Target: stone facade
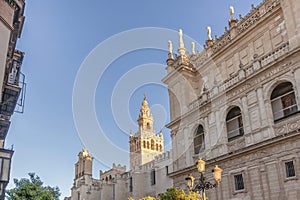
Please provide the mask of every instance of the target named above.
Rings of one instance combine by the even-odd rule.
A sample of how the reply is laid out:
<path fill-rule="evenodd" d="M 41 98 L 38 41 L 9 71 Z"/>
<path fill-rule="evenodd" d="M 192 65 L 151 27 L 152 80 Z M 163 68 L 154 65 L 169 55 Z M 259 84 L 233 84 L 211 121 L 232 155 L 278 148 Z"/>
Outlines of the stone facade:
<path fill-rule="evenodd" d="M 191 174 L 199 176 L 195 164 L 199 156 L 207 162 L 207 171 L 211 171 L 214 165 L 219 165 L 223 170 L 221 186 L 214 191 L 207 191 L 208 199 L 300 199 L 300 183 L 298 179 L 300 172 L 300 133 L 300 116 L 299 112 L 300 100 L 300 39 L 300 3 L 296 0 L 266 0 L 256 7 L 253 6 L 249 14 L 237 20 L 232 17 L 229 22 L 230 28 L 225 31 L 224 35 L 214 40 L 209 36 L 204 51 L 198 54 L 188 54 L 179 47 L 178 54 L 175 59 L 169 55 L 167 68 L 168 74 L 163 81 L 168 85 L 170 96 L 170 110 L 171 122 L 166 126 L 171 129 L 172 141 L 173 172 L 168 175 L 173 178 L 174 187 L 186 189 L 185 177 Z M 199 125 L 203 130 L 202 147 L 199 152 L 195 152 Z M 212 173 L 207 173 L 207 178 L 213 181 Z"/>

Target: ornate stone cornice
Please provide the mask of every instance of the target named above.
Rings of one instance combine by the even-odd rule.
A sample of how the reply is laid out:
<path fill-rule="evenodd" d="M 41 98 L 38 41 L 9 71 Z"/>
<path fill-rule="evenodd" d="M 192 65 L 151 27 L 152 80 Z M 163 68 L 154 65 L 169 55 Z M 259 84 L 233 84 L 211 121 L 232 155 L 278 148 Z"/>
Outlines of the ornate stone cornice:
<path fill-rule="evenodd" d="M 266 15 L 272 12 L 277 8 L 279 8 L 280 4 L 280 0 L 265 0 L 265 1 L 256 7 L 257 8 L 253 7 L 251 11 L 245 17 L 240 19 L 240 20 L 234 28 L 237 30 L 237 34 L 232 34 L 232 29 L 230 30 L 226 30 L 224 34 L 221 37 L 217 38 L 213 45 L 212 44 L 211 48 L 214 54 L 218 52 L 224 47 L 228 44 L 230 43 L 238 37 L 244 32 L 247 30 L 259 21 Z"/>

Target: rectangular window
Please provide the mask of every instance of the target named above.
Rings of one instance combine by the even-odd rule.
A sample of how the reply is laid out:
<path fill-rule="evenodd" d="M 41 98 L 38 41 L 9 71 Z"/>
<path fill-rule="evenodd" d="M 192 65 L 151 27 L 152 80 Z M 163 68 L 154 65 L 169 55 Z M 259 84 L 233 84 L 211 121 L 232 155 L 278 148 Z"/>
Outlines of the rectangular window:
<path fill-rule="evenodd" d="M 155 170 L 152 170 L 151 173 L 151 185 L 155 185 L 156 183 L 155 174 Z"/>
<path fill-rule="evenodd" d="M 289 162 L 285 162 L 286 173 L 286 177 L 289 178 L 290 177 L 294 177 L 295 176 L 295 172 L 294 165 L 293 161 L 287 161 Z"/>
<path fill-rule="evenodd" d="M 133 182 L 132 177 L 130 177 L 129 182 L 129 192 L 133 192 Z"/>
<path fill-rule="evenodd" d="M 245 189 L 244 188 L 244 186 L 243 175 L 241 174 L 236 175 L 234 176 L 235 188 L 236 191 L 241 190 Z"/>

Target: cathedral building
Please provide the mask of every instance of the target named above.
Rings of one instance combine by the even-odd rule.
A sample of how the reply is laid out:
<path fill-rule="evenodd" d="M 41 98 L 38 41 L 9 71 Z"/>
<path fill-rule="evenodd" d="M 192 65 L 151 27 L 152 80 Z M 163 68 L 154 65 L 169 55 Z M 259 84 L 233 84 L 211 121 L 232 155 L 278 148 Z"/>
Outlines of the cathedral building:
<path fill-rule="evenodd" d="M 300 199 L 300 90 L 300 2 L 296 0 L 264 0 L 257 6 L 252 6 L 250 12 L 245 16 L 235 17 L 234 8 L 230 7 L 228 26 L 222 36 L 212 38 L 212 29 L 207 27 L 207 37 L 204 50 L 200 53 L 196 53 L 194 43 L 192 43 L 190 54 L 186 49 L 182 30 L 179 30 L 179 46 L 177 53 L 173 53 L 173 45 L 169 40 L 169 51 L 167 61 L 167 74 L 163 81 L 168 87 L 170 103 L 170 122 L 165 126 L 171 130 L 172 148 L 170 152 L 163 153 L 163 135 L 156 135 L 153 129 L 153 119 L 145 97 L 138 120 L 139 129 L 134 135 L 130 135 L 130 170 L 126 171 L 125 167 L 114 165 L 112 169 L 106 172 L 101 172 L 100 180 L 92 181 L 88 184 L 92 190 L 84 191 L 84 195 L 95 193 L 100 194 L 100 198 L 90 198 L 85 195 L 84 200 L 99 199 L 103 200 L 120 199 L 126 199 L 131 196 L 138 199 L 144 196 L 156 196 L 171 187 L 187 190 L 186 177 L 191 175 L 197 179 L 200 175 L 195 164 L 199 157 L 206 161 L 206 180 L 213 182 L 212 168 L 216 165 L 223 169 L 222 179 L 218 188 L 206 191 L 207 198 L 213 200 L 265 200 L 269 199 L 288 200 Z M 71 200 L 83 200 L 76 195 L 72 193 Z"/>
<path fill-rule="evenodd" d="M 167 61 L 167 75 L 162 81 L 168 85 L 170 97 L 170 123 L 166 126 L 171 129 L 172 145 L 173 171 L 167 175 L 173 179 L 174 187 L 186 189 L 186 177 L 191 173 L 195 178 L 199 177 L 195 164 L 199 157 L 207 162 L 207 172 L 211 172 L 214 166 L 218 165 L 223 169 L 222 180 L 219 188 L 207 192 L 208 199 L 262 199 L 300 199 L 300 111 L 300 2 L 296 0 L 264 0 L 258 7 L 252 6 L 250 13 L 243 17 L 235 18 L 234 9 L 230 8 L 229 24 L 223 35 L 214 39 L 211 36 L 211 27 L 207 28 L 208 37 L 203 52 L 196 54 L 192 43 L 192 53 L 187 53 L 182 36 L 182 30 L 179 31 L 179 44 L 178 55 L 174 56 L 172 50 L 172 44 L 169 40 L 169 55 Z M 207 173 L 205 177 L 213 182 L 212 173 Z"/>
<path fill-rule="evenodd" d="M 73 186 L 71 189 L 71 196 L 64 199 L 67 200 L 126 200 L 130 197 L 137 199 L 147 196 L 158 196 L 158 194 L 166 191 L 166 189 L 173 187 L 173 181 L 168 175 L 169 171 L 172 171 L 172 161 L 170 152 L 164 152 L 164 141 L 162 131 L 158 135 L 153 128 L 153 124 L 154 120 L 145 95 L 144 97 L 138 118 L 138 130 L 134 135 L 130 134 L 129 138 L 130 154 L 130 170 L 126 172 L 126 166 L 124 166 L 113 164 L 112 168 L 104 172 L 100 169 L 100 179 L 94 179 L 92 176 L 92 165 L 93 159 L 86 149 L 83 149 L 78 156 L 78 161 L 75 165 L 75 176 Z"/>

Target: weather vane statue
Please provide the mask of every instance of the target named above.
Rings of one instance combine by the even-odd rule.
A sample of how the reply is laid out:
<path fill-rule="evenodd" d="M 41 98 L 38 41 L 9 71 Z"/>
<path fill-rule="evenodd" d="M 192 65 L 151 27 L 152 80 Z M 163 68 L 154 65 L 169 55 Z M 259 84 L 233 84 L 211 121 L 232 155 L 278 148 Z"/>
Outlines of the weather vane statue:
<path fill-rule="evenodd" d="M 168 40 L 168 49 L 170 54 L 172 54 L 173 48 L 171 40 Z"/>
<path fill-rule="evenodd" d="M 195 43 L 193 42 L 191 42 L 191 47 L 193 56 L 195 53 Z"/>
<path fill-rule="evenodd" d="M 182 29 L 180 29 L 178 30 L 179 36 L 179 46 L 180 48 L 184 48 L 183 38 L 182 33 Z"/>
<path fill-rule="evenodd" d="M 230 14 L 231 20 L 234 20 L 234 7 L 232 6 L 230 6 Z"/>
<path fill-rule="evenodd" d="M 209 26 L 207 26 L 207 30 L 208 40 L 212 40 L 211 33 L 211 27 Z"/>

